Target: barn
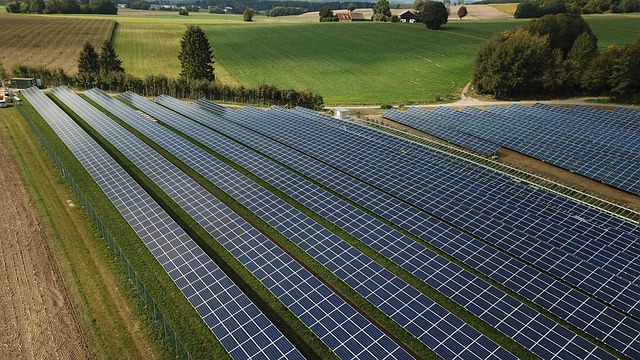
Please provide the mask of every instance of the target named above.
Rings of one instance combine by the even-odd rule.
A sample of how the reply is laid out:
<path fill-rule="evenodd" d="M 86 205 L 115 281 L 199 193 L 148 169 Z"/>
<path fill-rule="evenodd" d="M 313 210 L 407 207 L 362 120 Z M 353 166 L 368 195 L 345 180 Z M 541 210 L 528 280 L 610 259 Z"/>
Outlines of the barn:
<path fill-rule="evenodd" d="M 338 13 L 336 15 L 339 21 L 352 21 L 351 13 Z"/>
<path fill-rule="evenodd" d="M 400 22 L 413 23 L 417 22 L 416 21 L 416 17 L 415 13 L 410 10 L 406 10 L 404 11 L 398 15 L 400 19 Z"/>

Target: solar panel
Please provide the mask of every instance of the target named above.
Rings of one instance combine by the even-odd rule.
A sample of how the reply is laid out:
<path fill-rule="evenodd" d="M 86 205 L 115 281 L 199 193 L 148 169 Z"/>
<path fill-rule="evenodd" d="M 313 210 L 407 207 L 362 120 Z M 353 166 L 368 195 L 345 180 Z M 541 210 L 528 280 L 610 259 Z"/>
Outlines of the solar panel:
<path fill-rule="evenodd" d="M 172 124 L 184 134 L 218 152 L 230 160 L 252 172 L 359 239 L 414 275 L 421 280 L 440 291 L 481 318 L 489 321 L 498 318 L 503 320 L 495 326 L 500 330 L 543 358 L 557 356 L 563 358 L 570 356 L 588 356 L 594 352 L 597 347 L 557 324 L 549 319 L 449 261 L 422 246 L 371 216 L 296 175 L 290 171 L 222 135 L 204 128 L 190 125 L 182 119 L 177 119 Z M 167 96 L 156 97 L 157 102 L 195 120 L 206 121 L 209 114 Z M 558 346 L 552 349 L 540 347 L 536 342 L 542 338 L 552 339 Z M 565 348 L 574 348 L 573 355 L 563 354 Z M 535 338 L 528 337 L 535 332 Z"/>
<path fill-rule="evenodd" d="M 184 142 L 191 147 L 187 150 L 177 152 L 175 144 L 170 141 L 165 141 L 169 136 L 155 136 L 156 130 L 148 135 L 171 152 L 260 217 L 305 251 L 413 335 L 442 356 L 447 357 L 451 354 L 457 356 L 482 358 L 490 355 L 511 357 L 509 353 L 430 299 L 357 250 L 333 233 L 324 228 L 295 208 L 262 188 L 253 182 L 237 174 L 222 176 L 225 172 L 235 174 L 235 172 L 216 159 L 204 153 L 196 158 L 192 155 L 198 152 L 198 147 L 174 135 L 174 141 Z M 133 94 L 127 93 L 122 98 L 155 118 L 179 129 L 183 132 L 188 121 L 175 113 L 161 107 Z M 471 346 L 484 350 L 475 354 L 470 354 L 467 349 Z M 436 335 L 443 332 L 449 335 L 440 340 Z"/>
<path fill-rule="evenodd" d="M 541 306 L 608 344 L 615 344 L 616 349 L 622 350 L 632 353 L 639 350 L 637 341 L 633 340 L 639 329 L 637 322 L 600 303 L 538 271 L 451 227 L 436 220 L 417 209 L 339 171 L 252 131 L 219 118 L 205 120 L 198 118 L 212 128 L 263 153 L 292 168 L 391 221 L 406 230 L 455 257 Z M 247 123 L 266 124 L 270 123 L 262 111 L 245 108 L 228 114 L 229 118 L 243 118 Z M 198 101 L 196 106 L 206 107 L 208 102 Z M 582 319 L 594 318 L 588 326 Z M 485 229 L 482 224 L 476 224 L 479 229 Z M 628 349 L 628 344 L 632 344 L 636 349 Z M 390 247 L 389 251 L 400 251 Z"/>
<path fill-rule="evenodd" d="M 282 357 L 298 359 L 304 358 L 272 323 L 202 250 L 168 214 L 127 174 L 125 170 L 70 118 L 38 89 L 34 87 L 21 92 L 42 116 L 94 179 L 137 234 L 230 355 L 234 359 Z"/>
<path fill-rule="evenodd" d="M 449 188 L 452 186 L 465 187 L 463 180 L 470 184 L 474 183 L 469 179 L 454 177 L 455 181 L 446 180 L 448 169 L 424 166 L 417 167 L 405 166 L 402 158 L 389 152 L 381 157 L 382 150 L 378 148 L 375 152 L 367 150 L 373 148 L 366 139 L 358 138 L 349 133 L 339 133 L 326 127 L 316 128 L 308 123 L 300 124 L 299 118 L 282 116 L 273 121 L 279 121 L 278 126 L 272 126 L 267 130 L 287 143 L 315 156 L 324 161 L 385 190 L 473 233 L 478 228 L 469 224 L 475 221 L 480 221 L 503 230 L 501 234 L 492 233 L 484 238 L 515 255 L 535 264 L 544 265 L 544 268 L 606 301 L 613 301 L 622 311 L 635 312 L 639 310 L 633 299 L 640 297 L 640 292 L 634 287 L 629 287 L 628 282 L 601 269 L 575 255 L 567 256 L 552 245 L 525 232 L 520 226 L 506 224 L 488 214 L 483 214 L 480 209 L 470 208 L 468 204 L 461 204 Z M 586 276 L 595 276 L 607 285 L 600 287 L 590 286 L 582 280 Z M 309 145 L 309 138 L 322 147 L 321 151 Z M 550 256 L 544 256 L 549 252 L 558 255 L 557 261 L 549 261 Z M 618 288 L 624 289 L 624 295 L 618 295 Z M 252 123 L 251 126 L 260 127 L 264 124 Z M 567 265 L 572 271 L 568 273 L 564 271 Z M 561 266 L 558 261 L 567 264 Z M 430 172 L 435 175 L 427 176 Z"/>
<path fill-rule="evenodd" d="M 250 110 L 243 110 L 245 109 L 234 112 L 233 114 L 237 114 L 237 119 L 235 120 L 242 122 L 244 119 L 247 126 L 259 127 L 264 129 L 263 131 L 271 134 L 271 136 L 275 136 L 276 130 L 283 129 L 287 129 L 287 134 L 283 134 L 283 139 L 288 135 L 295 133 L 294 129 L 291 127 L 296 127 L 291 123 L 287 123 L 286 126 L 283 122 L 276 125 L 269 125 L 267 119 L 253 120 L 247 117 L 247 115 Z M 464 226 L 475 231 L 484 232 L 482 236 L 491 235 L 492 228 L 486 225 L 486 221 L 482 221 L 478 222 L 472 220 L 467 224 L 462 224 L 459 226 Z M 293 136 L 291 136 L 291 140 L 290 144 L 297 140 L 300 142 L 304 142 L 303 137 L 300 135 L 303 133 L 297 133 Z M 581 275 L 580 279 L 576 278 L 570 279 L 579 284 L 586 278 L 589 278 L 589 276 Z M 359 196 L 367 196 L 368 192 L 362 192 Z M 530 254 L 529 258 L 533 260 L 537 260 L 537 257 L 532 256 Z M 520 251 L 527 251 L 528 247 L 522 247 Z M 459 214 L 452 217 L 452 221 L 456 219 Z M 278 159 L 281 161 L 285 161 L 284 157 Z M 560 274 L 557 268 L 553 270 Z M 322 149 L 326 149 L 326 146 L 321 146 Z M 309 127 L 305 125 L 306 131 L 307 131 Z M 627 304 L 631 305 L 631 302 L 627 302 Z M 626 299 L 630 300 L 633 296 Z M 292 139 L 295 135 L 296 139 Z M 568 259 L 563 259 L 564 262 Z M 585 288 L 588 285 L 584 284 Z M 338 135 L 330 137 L 333 138 Z M 350 190 L 355 191 L 353 188 Z M 256 110 L 255 112 L 260 112 Z M 508 235 L 508 233 L 504 235 Z"/>
<path fill-rule="evenodd" d="M 334 352 L 341 358 L 376 357 L 371 351 L 380 348 L 385 350 L 385 358 L 410 358 L 408 353 L 354 309 L 290 256 L 175 166 L 126 130 L 66 88 L 55 88 L 53 92 L 124 155 L 202 226 L 250 271 Z M 116 101 L 122 111 L 127 110 L 129 115 L 128 120 L 135 119 L 136 123 L 158 125 Z M 109 110 L 114 110 L 116 106 L 110 106 Z"/>

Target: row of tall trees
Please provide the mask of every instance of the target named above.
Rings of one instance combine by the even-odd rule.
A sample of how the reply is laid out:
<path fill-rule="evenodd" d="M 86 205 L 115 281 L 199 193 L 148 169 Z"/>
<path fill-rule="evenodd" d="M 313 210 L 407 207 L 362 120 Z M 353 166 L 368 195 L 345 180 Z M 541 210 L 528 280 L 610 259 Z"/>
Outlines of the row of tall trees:
<path fill-rule="evenodd" d="M 640 99 L 640 38 L 634 43 L 621 48 L 611 47 L 598 54 L 597 39 L 586 22 L 579 15 L 565 14 L 545 16 L 530 22 L 523 27 L 497 34 L 482 44 L 476 58 L 473 73 L 473 83 L 478 93 L 494 95 L 498 98 L 513 98 L 567 95 L 608 95 L 613 101 L 638 103 Z"/>
<path fill-rule="evenodd" d="M 105 41 L 102 46 L 101 50 L 99 54 L 91 43 L 87 42 L 84 45 L 80 53 L 78 61 L 78 76 L 83 83 L 90 83 L 105 78 L 113 76 L 113 73 L 123 73 L 124 69 L 121 61 L 112 46 L 110 41 Z"/>
<path fill-rule="evenodd" d="M 362 1 L 339 2 L 335 1 L 331 2 L 322 2 L 298 0 L 288 1 L 275 0 L 271 1 L 249 0 L 196 0 L 195 3 L 203 8 L 216 7 L 222 9 L 226 7 L 232 8 L 231 12 L 239 14 L 247 7 L 262 12 L 277 7 L 295 7 L 302 8 L 309 12 L 318 11 L 323 7 L 327 6 L 332 10 L 346 9 L 351 2 L 358 8 L 373 8 L 375 3 Z"/>
<path fill-rule="evenodd" d="M 8 13 L 25 13 L 68 14 L 117 14 L 117 8 L 113 1 L 109 0 L 91 0 L 81 3 L 76 0 L 49 0 L 45 2 L 44 0 L 17 0 L 8 2 L 5 8 Z"/>
<path fill-rule="evenodd" d="M 538 18 L 545 15 L 565 13 L 584 14 L 602 13 L 606 12 L 619 13 L 623 13 L 640 12 L 640 0 L 528 0 L 518 4 L 514 17 L 519 18 Z"/>

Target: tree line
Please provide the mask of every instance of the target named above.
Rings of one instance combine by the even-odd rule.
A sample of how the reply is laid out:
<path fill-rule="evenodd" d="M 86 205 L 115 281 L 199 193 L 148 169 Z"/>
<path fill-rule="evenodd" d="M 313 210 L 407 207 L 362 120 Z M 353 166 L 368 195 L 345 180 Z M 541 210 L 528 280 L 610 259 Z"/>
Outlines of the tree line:
<path fill-rule="evenodd" d="M 538 18 L 546 15 L 566 13 L 579 14 L 596 14 L 608 12 L 613 13 L 623 13 L 640 12 L 640 0 L 546 0 L 528 0 L 518 4 L 514 17 L 517 18 Z"/>
<path fill-rule="evenodd" d="M 479 93 L 493 95 L 498 98 L 514 98 L 587 95 L 596 96 L 608 96 L 612 101 L 639 104 L 640 100 L 640 36 L 634 43 L 621 47 L 611 46 L 598 52 L 597 39 L 590 27 L 578 14 L 558 14 L 544 16 L 514 30 L 503 32 L 495 35 L 481 45 L 475 60 L 472 82 Z"/>
<path fill-rule="evenodd" d="M 7 3 L 5 8 L 8 13 L 57 14 L 104 14 L 117 15 L 117 6 L 110 0 L 92 0 L 79 2 L 75 0 L 49 0 L 45 2 L 44 0 L 15 0 Z"/>
<path fill-rule="evenodd" d="M 282 7 L 301 8 L 308 12 L 319 11 L 323 6 L 327 6 L 333 10 L 346 9 L 349 3 L 353 3 L 359 8 L 372 8 L 375 3 L 358 1 L 342 2 L 324 2 L 302 1 L 271 1 L 249 0 L 201 0 L 193 2 L 203 8 L 211 8 L 215 7 L 221 9 L 228 7 L 232 8 L 230 12 L 239 14 L 247 7 L 257 11 L 264 11 L 269 10 L 275 7 Z"/>

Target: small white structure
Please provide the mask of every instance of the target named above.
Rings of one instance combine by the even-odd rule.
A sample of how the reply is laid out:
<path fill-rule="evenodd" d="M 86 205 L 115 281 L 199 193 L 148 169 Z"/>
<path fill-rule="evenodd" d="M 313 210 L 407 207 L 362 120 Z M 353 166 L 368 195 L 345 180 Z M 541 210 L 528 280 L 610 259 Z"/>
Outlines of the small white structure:
<path fill-rule="evenodd" d="M 336 108 L 335 111 L 334 116 L 339 119 L 346 119 L 350 118 L 349 110 L 345 108 Z"/>

